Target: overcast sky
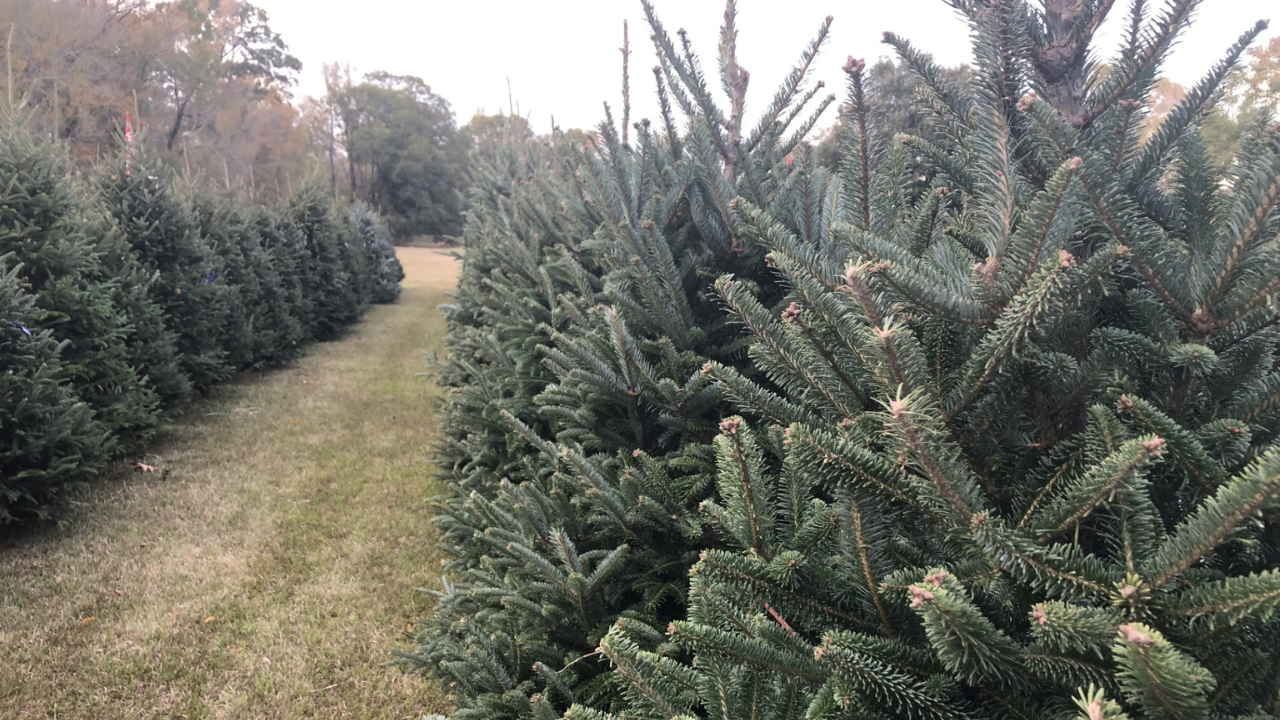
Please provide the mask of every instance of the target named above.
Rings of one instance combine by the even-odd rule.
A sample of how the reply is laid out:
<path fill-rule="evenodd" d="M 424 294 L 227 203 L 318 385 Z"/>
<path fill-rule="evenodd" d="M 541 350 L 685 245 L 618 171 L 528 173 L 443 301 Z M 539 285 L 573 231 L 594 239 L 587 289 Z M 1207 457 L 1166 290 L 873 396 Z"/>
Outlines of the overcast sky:
<path fill-rule="evenodd" d="M 304 65 L 299 95 L 322 93 L 321 66 L 326 62 L 349 63 L 354 73 L 377 71 L 419 76 L 451 103 L 462 125 L 478 110 L 493 114 L 508 107 L 508 79 L 515 102 L 540 133 L 548 130 L 552 116 L 561 128 L 594 126 L 603 116 L 603 101 L 620 113 L 621 40 L 623 19 L 630 23 L 633 120 L 656 116 L 652 71 L 655 56 L 639 0 L 254 0 Z M 827 44 L 816 65 L 817 75 L 843 99 L 842 65 L 847 55 L 872 59 L 887 54 L 879 36 L 892 29 L 949 66 L 970 60 L 966 27 L 942 0 L 738 0 L 739 62 L 751 73 L 748 118 L 766 102 L 828 13 L 836 18 Z M 1164 72 L 1184 85 L 1195 81 L 1242 31 L 1258 19 L 1280 14 L 1277 0 L 1206 0 Z M 654 0 L 660 19 L 671 34 L 685 27 L 709 74 L 715 73 L 715 52 L 724 5 L 721 0 Z M 1120 0 L 1102 40 L 1106 53 L 1112 49 L 1128 2 Z M 1275 26 L 1263 38 L 1276 34 Z"/>

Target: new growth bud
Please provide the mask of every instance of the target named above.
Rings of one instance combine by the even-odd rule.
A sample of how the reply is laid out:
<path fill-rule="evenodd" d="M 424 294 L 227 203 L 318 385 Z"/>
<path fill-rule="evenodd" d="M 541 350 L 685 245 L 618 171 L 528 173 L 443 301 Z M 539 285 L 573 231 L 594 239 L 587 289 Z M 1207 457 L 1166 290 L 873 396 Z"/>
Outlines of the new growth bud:
<path fill-rule="evenodd" d="M 791 302 L 789 306 L 781 313 L 781 318 L 784 322 L 793 323 L 800 317 L 800 308 L 796 302 Z"/>
<path fill-rule="evenodd" d="M 1101 699 L 1095 699 L 1089 702 L 1087 710 L 1089 720 L 1104 720 L 1103 708 Z"/>
<path fill-rule="evenodd" d="M 1118 628 L 1125 640 L 1131 643 L 1144 646 L 1152 644 L 1153 641 L 1150 635 L 1141 631 L 1129 624 L 1123 624 Z"/>
<path fill-rule="evenodd" d="M 915 585 L 911 585 L 908 589 L 913 598 L 910 605 L 913 608 L 918 608 L 925 602 L 931 601 L 935 599 L 935 595 L 931 592 L 925 589 Z"/>

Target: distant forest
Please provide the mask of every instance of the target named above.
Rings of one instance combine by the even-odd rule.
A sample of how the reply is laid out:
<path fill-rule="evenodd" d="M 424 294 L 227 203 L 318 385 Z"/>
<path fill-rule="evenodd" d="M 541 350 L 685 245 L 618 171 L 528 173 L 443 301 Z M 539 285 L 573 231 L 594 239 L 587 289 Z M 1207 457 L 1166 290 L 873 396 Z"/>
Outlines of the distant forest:
<path fill-rule="evenodd" d="M 385 215 L 398 239 L 452 235 L 459 230 L 466 160 L 474 139 L 467 128 L 460 128 L 448 103 L 419 78 L 374 72 L 358 78 L 336 64 L 326 67 L 327 92 L 320 98 L 299 98 L 292 93 L 302 65 L 259 7 L 234 0 L 181 0 L 155 3 L 142 0 L 0 0 L 0 50 L 4 55 L 7 97 L 35 138 L 59 142 L 81 166 L 96 162 L 122 143 L 127 120 L 137 137 L 190 180 L 248 189 L 265 200 L 286 196 L 303 178 L 327 181 L 335 197 L 361 199 Z M 481 125 L 492 126 L 496 119 L 482 119 Z"/>

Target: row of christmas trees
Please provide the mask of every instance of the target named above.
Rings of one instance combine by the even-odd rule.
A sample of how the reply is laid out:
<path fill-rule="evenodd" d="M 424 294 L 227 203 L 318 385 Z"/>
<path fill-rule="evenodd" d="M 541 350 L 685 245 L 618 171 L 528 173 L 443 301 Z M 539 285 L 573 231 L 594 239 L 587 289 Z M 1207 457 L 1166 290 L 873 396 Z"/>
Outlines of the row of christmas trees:
<path fill-rule="evenodd" d="M 919 79 L 919 99 L 932 118 L 919 136 L 886 136 L 880 92 L 850 58 L 840 172 L 819 168 L 803 141 L 831 99 L 804 82 L 831 18 L 752 124 L 742 114 L 751 75 L 737 63 L 734 2 L 728 3 L 717 59 L 708 73 L 683 32 L 670 36 L 644 3 L 657 49 L 660 119 L 634 125 L 630 143 L 607 121 L 591 146 L 497 144 L 474 170 L 463 281 L 448 313 L 450 357 L 436 371 L 450 391 L 438 455 L 449 492 L 436 506 L 447 572 L 433 616 L 419 624 L 403 661 L 456 693 L 455 718 L 909 718 L 915 720 L 1280 716 L 1280 356 L 1280 126 L 1265 118 L 1253 125 L 1226 176 L 1207 157 L 1197 129 L 1224 78 L 1265 23 L 1248 30 L 1147 140 L 1139 132 L 1157 70 L 1199 2 L 1131 3 L 1123 45 L 1105 73 L 1093 65 L 1092 37 L 1114 5 L 1104 0 L 951 0 L 972 26 L 974 61 L 969 82 L 958 83 L 900 35 L 884 39 Z"/>
<path fill-rule="evenodd" d="M 331 339 L 362 315 L 371 302 L 393 302 L 403 275 L 384 225 L 367 207 L 341 208 L 324 192 L 306 188 L 276 208 L 174 179 L 153 158 L 126 151 L 86 178 L 73 177 L 58 146 L 37 142 L 14 120 L 0 128 L 0 522 L 44 512 L 53 495 L 69 485 L 90 479 L 112 460 L 137 454 L 165 416 L 237 371 L 278 364 L 296 356 L 307 342 Z"/>

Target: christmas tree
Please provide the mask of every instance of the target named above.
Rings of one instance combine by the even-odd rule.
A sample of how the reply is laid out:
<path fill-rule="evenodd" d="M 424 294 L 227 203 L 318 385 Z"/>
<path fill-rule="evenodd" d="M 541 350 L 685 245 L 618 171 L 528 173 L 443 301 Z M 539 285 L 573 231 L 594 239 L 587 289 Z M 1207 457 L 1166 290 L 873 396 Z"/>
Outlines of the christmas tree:
<path fill-rule="evenodd" d="M 654 73 L 664 111 L 659 124 L 606 121 L 584 147 L 559 134 L 532 144 L 500 135 L 473 166 L 464 269 L 456 303 L 448 310 L 450 357 L 437 371 L 441 383 L 454 389 L 445 410 L 446 441 L 437 450 L 451 493 L 438 507 L 450 575 L 433 617 L 421 624 L 406 664 L 435 674 L 461 695 L 459 717 L 523 717 L 556 714 L 580 698 L 607 704 L 618 681 L 595 647 L 620 614 L 660 627 L 685 615 L 687 570 L 711 538 L 696 517 L 696 506 L 711 493 L 714 455 L 709 444 L 722 417 L 733 410 L 700 368 L 711 361 L 746 366 L 741 335 L 708 285 L 719 272 L 758 273 L 764 294 L 783 290 L 764 270 L 761 251 L 750 245 L 729 205 L 739 194 L 788 218 L 821 220 L 820 199 L 791 172 L 792 154 L 834 99 L 805 84 L 812 60 L 828 36 L 828 19 L 754 124 L 744 114 L 750 75 L 736 63 L 735 13 L 730 6 L 722 34 L 723 101 L 712 92 L 686 36 L 670 37 L 648 8 L 662 64 Z"/>
<path fill-rule="evenodd" d="M 365 251 L 364 261 L 369 273 L 368 300 L 375 303 L 393 303 L 399 297 L 400 283 L 404 278 L 404 271 L 395 254 L 395 250 L 390 233 L 382 219 L 370 208 L 362 203 L 357 203 L 352 207 L 351 216 L 356 235 Z"/>
<path fill-rule="evenodd" d="M 691 570 L 689 615 L 661 629 L 623 617 L 599 645 L 626 683 L 622 703 L 572 709 L 570 717 L 713 715 L 728 717 L 1150 717 L 1269 716 L 1278 712 L 1280 564 L 1275 515 L 1280 484 L 1278 343 L 1280 128 L 1259 123 L 1225 179 L 1215 175 L 1196 129 L 1223 78 L 1265 24 L 1248 30 L 1149 140 L 1140 144 L 1137 125 L 1160 63 L 1197 3 L 1176 1 L 1148 20 L 1135 3 L 1127 43 L 1105 77 L 1090 65 L 1090 42 L 1111 4 L 957 3 L 973 27 L 975 67 L 969 88 L 947 83 L 929 58 L 896 34 L 884 38 L 923 81 L 948 138 L 937 142 L 878 134 L 861 61 L 851 60 L 844 177 L 828 190 L 843 216 L 823 243 L 743 198 L 734 207 L 789 293 L 781 302 L 762 302 L 749 284 L 724 275 L 716 291 L 748 331 L 761 380 L 713 363 L 707 368 L 747 416 L 726 418 L 716 441 L 718 497 L 701 508 L 728 548 L 709 548 Z M 933 161 L 927 188 L 913 188 L 910 155 Z"/>
<path fill-rule="evenodd" d="M 269 266 L 255 265 L 255 269 L 262 273 L 262 267 L 269 267 L 278 277 L 278 283 L 266 277 L 262 284 L 265 292 L 270 293 L 270 311 L 276 319 L 261 329 L 269 349 L 268 362 L 279 363 L 297 356 L 308 337 L 312 309 L 304 290 L 302 273 L 304 249 L 300 235 L 285 212 L 259 207 L 252 218 Z"/>
<path fill-rule="evenodd" d="M 759 717 L 1148 717 L 1270 716 L 1280 712 L 1279 600 L 1280 378 L 1278 359 L 1280 128 L 1258 121 L 1226 177 L 1215 174 L 1196 133 L 1220 83 L 1263 26 L 1248 30 L 1144 143 L 1137 132 L 1158 68 L 1198 3 L 1176 0 L 1151 17 L 1135 2 L 1123 48 L 1105 73 L 1092 63 L 1091 44 L 1112 3 L 954 1 L 973 26 L 974 67 L 960 84 L 901 36 L 884 37 L 920 81 L 932 118 L 928 137 L 886 134 L 864 63 L 850 58 L 840 173 L 827 173 L 799 142 L 811 126 L 794 107 L 820 90 L 801 86 L 819 35 L 753 132 L 742 129 L 742 105 L 749 77 L 736 61 L 733 2 L 728 4 L 718 66 L 729 109 L 721 110 L 683 33 L 673 42 L 646 6 L 659 56 L 660 131 L 639 123 L 632 146 L 609 123 L 568 167 L 554 149 L 514 145 L 496 152 L 474 186 L 463 281 L 450 317 L 450 357 L 438 375 L 451 388 L 440 455 L 451 495 L 438 505 L 449 578 L 407 661 L 458 693 L 457 717 Z"/>
<path fill-rule="evenodd" d="M 162 409 L 180 408 L 190 400 L 193 390 L 190 379 L 183 370 L 178 357 L 177 338 L 168 325 L 163 307 L 157 301 L 152 290 L 158 279 L 157 274 L 148 271 L 134 251 L 120 226 L 96 194 L 96 188 L 79 183 L 78 194 L 85 199 L 84 232 L 90 239 L 99 259 L 101 275 L 98 279 L 111 287 L 113 304 L 126 316 L 125 343 L 129 363 L 158 397 Z"/>
<path fill-rule="evenodd" d="M 299 267 L 301 286 L 309 312 L 307 316 L 309 338 L 318 341 L 334 340 L 342 328 L 359 318 L 360 304 L 353 278 L 347 263 L 348 248 L 344 248 L 346 224 L 337 212 L 328 194 L 317 186 L 307 186 L 298 191 L 288 202 L 284 210 L 288 218 L 290 228 L 295 232 L 302 251 Z"/>
<path fill-rule="evenodd" d="M 93 418 L 93 409 L 77 398 L 73 390 L 63 381 L 65 374 L 57 355 L 65 344 L 55 340 L 51 332 L 38 324 L 45 314 L 37 308 L 34 297 L 24 290 L 20 264 L 12 263 L 12 255 L 0 255 L 0 273 L 0 363 L 0 377 L 0 524 L 28 514 L 42 515 L 51 496 L 71 484 L 84 481 L 102 466 L 107 432 Z"/>
<path fill-rule="evenodd" d="M 180 366 L 196 390 L 203 392 L 233 373 L 225 341 L 231 329 L 232 290 L 222 281 L 214 256 L 188 203 L 178 194 L 167 170 L 140 145 L 130 145 L 101 169 L 97 188 L 102 202 L 145 271 L 155 276 L 147 292 L 164 312 L 166 325 L 175 337 Z"/>
<path fill-rule="evenodd" d="M 33 297 L 39 314 L 33 325 L 49 331 L 62 346 L 59 356 L 62 375 L 80 399 L 93 409 L 95 419 L 112 437 L 108 452 L 129 453 L 150 435 L 157 422 L 158 398 L 133 366 L 128 348 L 129 318 L 114 300 L 119 287 L 104 272 L 99 253 L 85 233 L 84 210 L 77 200 L 62 159 L 54 145 L 37 145 L 16 120 L 9 118 L 0 133 L 0 255 L 6 255 Z"/>
<path fill-rule="evenodd" d="M 209 282 L 225 288 L 226 318 L 220 333 L 222 346 L 226 353 L 226 363 L 233 372 L 253 366 L 260 352 L 256 316 L 265 309 L 259 277 L 245 251 L 252 253 L 256 232 L 239 209 L 242 205 L 238 198 L 221 196 L 207 188 L 192 187 L 188 200 L 197 230 L 210 254 L 210 271 L 206 278 Z"/>
<path fill-rule="evenodd" d="M 63 488 L 91 478 L 109 461 L 138 455 L 164 416 L 187 407 L 194 390 L 204 391 L 239 370 L 285 362 L 316 334 L 327 337 L 359 318 L 372 300 L 394 301 L 403 274 L 382 221 L 368 207 L 344 208 L 322 193 L 305 190 L 284 207 L 269 207 L 245 197 L 188 184 L 176 185 L 155 156 L 129 143 L 87 183 L 73 176 L 58 145 L 37 143 L 7 109 L 0 130 L 0 318 L 0 523 L 25 515 L 48 515 L 52 497 Z"/>

